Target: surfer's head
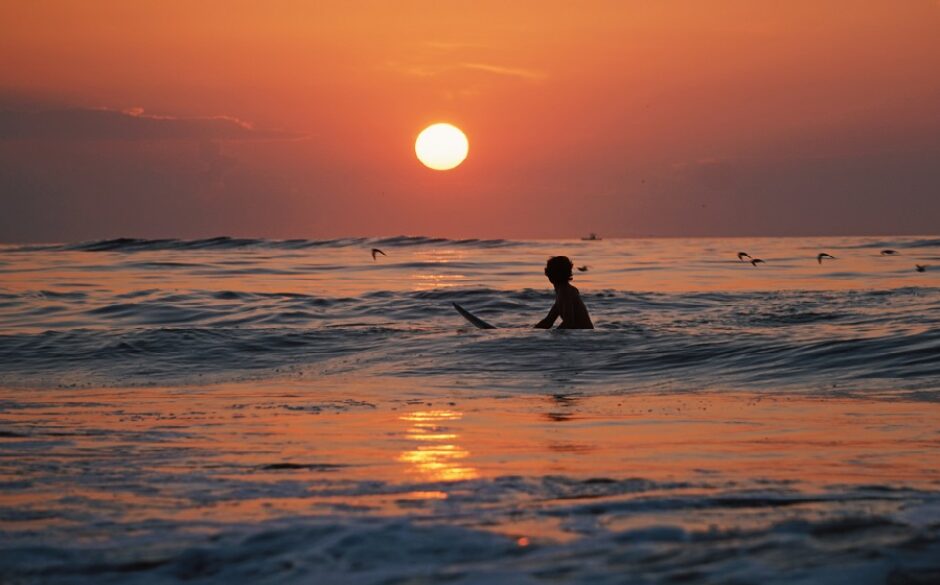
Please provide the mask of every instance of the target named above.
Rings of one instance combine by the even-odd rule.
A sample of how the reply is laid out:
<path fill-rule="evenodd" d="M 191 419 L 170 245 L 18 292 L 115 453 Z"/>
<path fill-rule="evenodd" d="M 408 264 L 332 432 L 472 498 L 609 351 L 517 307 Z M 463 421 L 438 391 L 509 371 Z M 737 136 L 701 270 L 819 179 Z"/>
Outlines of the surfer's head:
<path fill-rule="evenodd" d="M 556 256 L 550 258 L 547 262 L 545 269 L 545 274 L 552 283 L 557 286 L 562 285 L 572 280 L 572 274 L 573 262 L 566 256 Z"/>

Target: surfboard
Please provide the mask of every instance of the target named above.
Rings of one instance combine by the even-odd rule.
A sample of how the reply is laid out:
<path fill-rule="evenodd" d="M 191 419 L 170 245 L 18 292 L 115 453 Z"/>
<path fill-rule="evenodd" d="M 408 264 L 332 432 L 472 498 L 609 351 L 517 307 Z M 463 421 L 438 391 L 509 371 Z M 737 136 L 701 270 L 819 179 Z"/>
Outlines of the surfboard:
<path fill-rule="evenodd" d="M 469 322 L 478 328 L 483 329 L 495 329 L 496 327 L 482 320 L 471 313 L 455 302 L 452 302 L 454 308 Z"/>

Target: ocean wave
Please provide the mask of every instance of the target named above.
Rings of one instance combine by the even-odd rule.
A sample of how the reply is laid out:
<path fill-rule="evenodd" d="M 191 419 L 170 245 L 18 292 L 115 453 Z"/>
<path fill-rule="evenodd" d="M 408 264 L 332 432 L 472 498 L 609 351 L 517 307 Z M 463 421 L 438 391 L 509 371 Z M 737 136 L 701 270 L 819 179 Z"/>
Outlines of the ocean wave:
<path fill-rule="evenodd" d="M 888 240 L 869 241 L 856 244 L 841 245 L 831 246 L 835 249 L 908 249 L 933 248 L 940 248 L 940 238 L 921 238 L 911 237 Z"/>
<path fill-rule="evenodd" d="M 551 242 L 538 242 L 520 240 L 468 238 L 458 239 L 440 237 L 399 235 L 391 237 L 354 237 L 323 239 L 285 239 L 247 238 L 224 236 L 188 240 L 171 238 L 154 239 L 122 237 L 65 244 L 33 244 L 8 246 L 6 251 L 19 252 L 74 251 L 99 252 L 114 252 L 257 249 L 296 250 L 315 248 L 341 248 L 357 246 L 413 247 L 418 246 L 447 246 L 485 249 L 506 247 L 535 246 Z M 911 249 L 940 248 L 940 238 L 911 236 L 888 239 L 833 242 L 824 246 L 830 249 Z M 664 269 L 653 261 L 644 266 L 625 269 L 640 270 Z M 641 239 L 621 240 L 647 243 L 654 240 Z M 619 240 L 606 240 L 613 243 Z"/>
<path fill-rule="evenodd" d="M 438 319 L 445 315 L 451 323 L 462 324 L 450 305 L 455 301 L 478 313 L 499 318 L 506 327 L 522 327 L 536 315 L 547 310 L 553 301 L 552 292 L 542 289 L 499 290 L 487 287 L 451 287 L 413 291 L 375 290 L 357 296 L 335 297 L 293 291 L 187 290 L 141 289 L 111 293 L 47 289 L 0 294 L 0 311 L 8 329 L 62 329 L 61 316 L 68 315 L 71 328 L 130 327 L 143 325 L 162 326 L 186 323 L 208 326 L 228 326 L 234 319 L 242 326 L 267 326 L 280 324 L 276 318 L 281 313 L 309 312 L 309 321 L 297 323 L 300 327 L 327 323 L 340 326 L 350 319 L 373 318 L 375 324 L 412 323 L 420 327 L 447 325 Z M 935 311 L 940 305 L 940 289 L 926 287 L 847 292 L 803 291 L 700 293 L 663 293 L 599 290 L 582 295 L 603 328 L 608 324 L 631 320 L 665 328 L 696 328 L 706 332 L 713 328 L 758 329 L 843 322 L 855 328 L 884 324 L 919 327 L 937 323 Z M 52 309 L 60 314 L 55 320 L 23 319 L 23 311 Z"/>
<path fill-rule="evenodd" d="M 221 326 L 186 325 L 187 321 L 200 319 L 199 313 L 148 308 L 150 318 L 164 322 L 180 322 L 181 326 L 139 327 L 100 330 L 84 329 L 0 336 L 0 383 L 16 386 L 55 386 L 78 381 L 91 385 L 120 386 L 217 382 L 253 378 L 351 373 L 424 379 L 458 379 L 483 389 L 502 388 L 527 392 L 572 386 L 599 392 L 648 387 L 652 382 L 680 389 L 756 388 L 828 390 L 832 387 L 940 390 L 940 328 L 893 328 L 860 336 L 851 326 L 834 333 L 832 318 L 817 319 L 819 328 L 800 332 L 812 318 L 777 323 L 743 334 L 732 326 L 698 327 L 623 319 L 595 331 L 542 331 L 518 327 L 484 333 L 471 328 L 444 306 L 432 324 L 413 325 L 405 317 L 382 325 L 350 310 L 346 322 L 313 328 L 304 326 L 317 317 L 309 311 L 278 312 L 242 327 L 234 317 Z M 121 318 L 134 307 L 113 305 L 103 317 Z M 491 305 L 494 312 L 507 307 Z M 780 326 L 792 329 L 781 335 Z"/>
<path fill-rule="evenodd" d="M 381 239 L 283 240 L 216 238 L 201 240 L 117 239 L 61 247 L 77 252 L 65 259 L 57 251 L 8 256 L 0 291 L 0 383 L 22 387 L 86 383 L 112 386 L 219 381 L 317 373 L 354 373 L 401 377 L 458 379 L 471 385 L 533 392 L 568 385 L 604 391 L 661 384 L 679 388 L 766 386 L 789 388 L 896 387 L 924 392 L 940 389 L 940 294 L 934 270 L 915 274 L 912 265 L 862 252 L 820 265 L 800 241 L 762 240 L 746 248 L 769 259 L 790 259 L 764 271 L 735 259 L 741 242 L 644 240 L 632 241 L 519 243 L 505 240 L 460 240 L 405 236 Z M 597 327 L 593 332 L 539 331 L 531 328 L 551 307 L 554 295 L 541 274 L 546 254 L 572 247 L 589 269 L 574 276 Z M 501 329 L 489 332 L 477 331 L 452 309 L 455 301 Z M 625 273 L 623 269 L 642 264 L 659 266 L 654 272 Z M 389 255 L 373 261 L 367 247 L 383 247 Z M 328 247 L 313 255 L 289 251 L 318 246 Z M 154 250 L 150 255 L 91 253 Z M 839 238 L 824 243 L 855 245 L 860 240 Z"/>
<path fill-rule="evenodd" d="M 309 239 L 294 239 L 282 240 L 221 236 L 209 238 L 189 240 L 171 239 L 118 238 L 59 245 L 26 245 L 13 248 L 12 251 L 22 252 L 69 251 L 92 252 L 130 252 L 224 250 L 254 249 L 299 250 L 315 248 L 340 248 L 356 246 L 377 246 L 400 247 L 439 245 L 462 247 L 496 248 L 516 245 L 519 243 L 503 239 L 452 239 L 421 236 L 401 236 L 381 238 L 371 238 L 357 237 L 315 240 Z"/>
<path fill-rule="evenodd" d="M 444 503 L 430 504 L 438 513 L 427 518 L 418 515 L 337 514 L 299 515 L 256 522 L 109 521 L 113 536 L 97 544 L 72 536 L 69 528 L 57 528 L 57 538 L 19 534 L 12 542 L 0 541 L 0 577 L 19 583 L 71 583 L 89 581 L 108 583 L 244 582 L 287 583 L 492 583 L 496 585 L 550 581 L 607 584 L 622 583 L 624 574 L 641 583 L 811 582 L 896 583 L 932 583 L 940 570 L 936 560 L 940 552 L 938 525 L 916 521 L 891 490 L 851 488 L 805 493 L 777 483 L 764 490 L 705 487 L 702 495 L 662 485 L 655 493 L 595 489 L 629 483 L 611 479 L 581 480 L 554 478 L 497 478 L 492 480 L 396 488 L 382 482 L 367 482 L 375 492 L 390 493 L 423 487 L 451 495 Z M 565 540 L 526 532 L 527 526 L 555 517 L 567 535 Z M 906 490 L 903 494 L 917 508 L 936 512 L 937 493 Z M 274 493 L 278 497 L 308 498 L 318 490 L 284 481 Z M 49 520 L 38 511 L 7 511 L 7 523 Z M 554 484 L 571 484 L 558 497 Z M 508 523 L 504 534 L 487 528 Z M 521 508 L 528 511 L 517 528 Z M 255 498 L 261 486 L 251 486 Z"/>
<path fill-rule="evenodd" d="M 898 245 L 915 239 L 883 238 L 905 255 L 893 260 L 863 249 L 821 264 L 801 240 L 528 242 L 400 238 L 336 240 L 112 240 L 5 254 L 0 269 L 0 445 L 0 489 L 12 494 L 0 509 L 0 583 L 172 583 L 181 582 L 453 583 L 622 582 L 626 574 L 640 582 L 928 583 L 940 576 L 940 485 L 930 473 L 935 447 L 929 402 L 940 400 L 940 270 L 915 274 L 913 264 L 937 253 L 914 253 Z M 566 253 L 590 269 L 573 275 L 598 329 L 583 331 L 533 329 L 555 298 L 541 271 L 548 254 Z M 455 301 L 500 328 L 477 330 L 453 310 Z M 859 244 L 858 237 L 815 240 L 823 250 Z M 769 261 L 759 269 L 736 259 L 742 248 Z M 372 261 L 369 246 L 382 247 L 389 255 Z M 468 473 L 441 475 L 447 461 Z"/>

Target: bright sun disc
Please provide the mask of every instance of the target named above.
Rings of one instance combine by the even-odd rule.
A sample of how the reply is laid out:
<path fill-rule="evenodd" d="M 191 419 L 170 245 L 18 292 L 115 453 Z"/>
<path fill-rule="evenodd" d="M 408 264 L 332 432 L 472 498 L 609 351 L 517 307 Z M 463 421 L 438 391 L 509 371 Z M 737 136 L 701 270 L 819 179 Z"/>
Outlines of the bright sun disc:
<path fill-rule="evenodd" d="M 469 147 L 467 137 L 459 128 L 447 123 L 436 123 L 426 128 L 419 134 L 415 143 L 415 152 L 420 162 L 431 169 L 442 171 L 453 169 L 462 163 L 467 156 Z"/>

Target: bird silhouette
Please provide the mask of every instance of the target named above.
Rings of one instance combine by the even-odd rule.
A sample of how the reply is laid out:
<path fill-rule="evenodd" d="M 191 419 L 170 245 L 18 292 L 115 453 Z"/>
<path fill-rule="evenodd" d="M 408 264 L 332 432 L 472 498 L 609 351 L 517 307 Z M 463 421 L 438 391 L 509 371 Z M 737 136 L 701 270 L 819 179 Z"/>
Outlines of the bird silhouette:
<path fill-rule="evenodd" d="M 737 255 L 738 259 L 743 262 L 745 257 L 750 258 L 752 257 L 747 253 L 745 252 L 738 252 Z"/>
<path fill-rule="evenodd" d="M 581 272 L 585 272 L 588 271 L 589 267 L 586 265 L 582 266 L 577 267 L 577 270 Z"/>
<path fill-rule="evenodd" d="M 896 251 L 891 249 L 885 249 L 880 252 L 880 254 L 884 256 L 891 255 L 897 255 L 900 253 Z"/>
<path fill-rule="evenodd" d="M 376 259 L 377 254 L 380 254 L 384 256 L 387 256 L 383 251 L 377 248 L 372 248 L 371 250 L 371 254 L 374 262 Z"/>
<path fill-rule="evenodd" d="M 822 264 L 823 259 L 836 259 L 835 257 L 827 253 L 821 253 L 817 255 L 817 260 L 819 264 Z"/>
<path fill-rule="evenodd" d="M 916 272 L 925 272 L 926 270 L 926 266 L 917 264 L 916 263 L 915 268 Z"/>
<path fill-rule="evenodd" d="M 750 261 L 752 265 L 756 267 L 758 263 L 765 263 L 765 261 L 761 259 L 757 258 L 754 258 Z"/>

